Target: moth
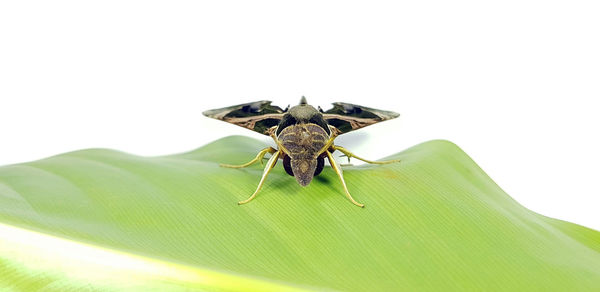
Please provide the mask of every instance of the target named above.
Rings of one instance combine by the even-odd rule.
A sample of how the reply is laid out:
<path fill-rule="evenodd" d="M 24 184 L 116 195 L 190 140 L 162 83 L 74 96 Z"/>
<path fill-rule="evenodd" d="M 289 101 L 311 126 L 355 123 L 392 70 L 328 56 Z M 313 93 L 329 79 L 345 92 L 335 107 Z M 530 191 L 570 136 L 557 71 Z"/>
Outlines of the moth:
<path fill-rule="evenodd" d="M 354 205 L 364 208 L 364 204 L 358 203 L 349 193 L 340 167 L 335 161 L 332 155 L 333 151 L 339 151 L 349 158 L 352 157 L 373 164 L 385 164 L 399 162 L 399 160 L 379 161 L 372 161 L 357 156 L 343 147 L 334 144 L 335 137 L 379 122 L 399 117 L 397 113 L 390 111 L 385 111 L 352 104 L 339 102 L 333 103 L 333 108 L 323 111 L 320 107 L 316 108 L 308 104 L 304 96 L 299 104 L 290 108 L 289 105 L 284 111 L 279 107 L 271 105 L 271 101 L 259 101 L 210 110 L 203 112 L 205 116 L 237 125 L 271 137 L 275 141 L 277 148 L 269 147 L 260 151 L 255 158 L 245 164 L 237 165 L 221 164 L 222 167 L 237 168 L 244 168 L 262 160 L 267 153 L 272 154 L 266 165 L 256 191 L 247 199 L 237 203 L 241 205 L 249 202 L 255 198 L 263 185 L 268 175 L 280 158 L 283 162 L 283 167 L 288 174 L 294 177 L 301 186 L 308 186 L 313 178 L 321 173 L 324 167 L 324 160 L 327 159 L 340 180 L 346 196 Z"/>

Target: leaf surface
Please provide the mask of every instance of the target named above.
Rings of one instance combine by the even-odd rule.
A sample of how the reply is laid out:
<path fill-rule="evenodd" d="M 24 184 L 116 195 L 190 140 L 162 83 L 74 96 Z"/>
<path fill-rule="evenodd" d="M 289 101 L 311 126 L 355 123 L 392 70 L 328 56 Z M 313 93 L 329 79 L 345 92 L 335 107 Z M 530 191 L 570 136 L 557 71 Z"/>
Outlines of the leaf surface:
<path fill-rule="evenodd" d="M 367 205 L 363 210 L 353 205 L 345 198 L 336 174 L 328 167 L 307 187 L 300 187 L 278 163 L 255 200 L 240 207 L 236 203 L 252 194 L 263 172 L 260 164 L 244 169 L 220 168 L 217 163 L 241 164 L 253 158 L 260 149 L 269 146 L 249 138 L 235 136 L 222 139 L 188 153 L 159 157 L 142 157 L 107 149 L 92 149 L 68 153 L 33 162 L 0 167 L 0 286 L 20 291 L 43 289 L 52 291 L 77 290 L 182 290 L 186 289 L 279 291 L 288 289 L 368 291 L 411 290 L 538 290 L 549 291 L 600 290 L 600 233 L 577 225 L 542 216 L 523 207 L 506 194 L 458 147 L 447 141 L 426 142 L 389 157 L 403 160 L 398 164 L 344 167 L 344 175 L 349 189 L 356 200 Z"/>

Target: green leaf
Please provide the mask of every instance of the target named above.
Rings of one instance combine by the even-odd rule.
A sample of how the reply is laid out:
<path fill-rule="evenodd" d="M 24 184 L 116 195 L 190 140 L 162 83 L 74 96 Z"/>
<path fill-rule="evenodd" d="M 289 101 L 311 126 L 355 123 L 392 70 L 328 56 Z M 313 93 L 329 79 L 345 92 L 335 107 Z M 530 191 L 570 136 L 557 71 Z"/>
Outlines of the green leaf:
<path fill-rule="evenodd" d="M 41 289 L 49 291 L 80 290 L 240 290 L 275 291 L 300 289 L 370 291 L 413 290 L 600 291 L 600 233 L 577 225 L 541 216 L 521 206 L 500 189 L 469 157 L 453 144 L 445 141 L 432 141 L 415 146 L 389 158 L 402 159 L 401 163 L 386 165 L 364 165 L 344 168 L 344 175 L 350 191 L 356 200 L 367 205 L 364 209 L 354 206 L 345 198 L 338 178 L 329 166 L 304 189 L 278 165 L 255 200 L 240 207 L 236 203 L 252 194 L 263 172 L 260 164 L 244 169 L 220 168 L 217 163 L 243 163 L 254 157 L 265 144 L 245 137 L 228 137 L 188 153 L 161 157 L 141 157 L 110 150 L 96 149 L 73 152 L 33 162 L 0 167 L 0 288 L 24 291 Z"/>

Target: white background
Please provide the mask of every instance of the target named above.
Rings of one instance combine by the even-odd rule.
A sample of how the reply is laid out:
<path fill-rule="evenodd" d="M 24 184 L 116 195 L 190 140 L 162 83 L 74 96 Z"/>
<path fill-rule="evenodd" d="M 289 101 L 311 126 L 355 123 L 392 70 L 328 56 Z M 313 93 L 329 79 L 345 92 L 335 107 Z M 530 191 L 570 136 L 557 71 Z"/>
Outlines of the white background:
<path fill-rule="evenodd" d="M 522 204 L 539 213 L 577 223 L 600 230 L 599 140 L 600 52 L 600 11 L 597 1 L 420 1 L 400 2 L 300 1 L 213 1 L 207 4 L 190 1 L 3 1 L 0 5 L 0 165 L 29 161 L 81 148 L 106 147 L 142 155 L 159 155 L 187 151 L 224 136 L 238 134 L 264 139 L 262 135 L 201 116 L 203 110 L 269 98 L 282 107 L 295 103 L 305 94 L 309 103 L 327 108 L 330 102 L 343 101 L 402 113 L 402 117 L 342 136 L 338 142 L 366 158 L 379 158 L 431 139 L 449 139 L 464 149 L 501 187 Z"/>

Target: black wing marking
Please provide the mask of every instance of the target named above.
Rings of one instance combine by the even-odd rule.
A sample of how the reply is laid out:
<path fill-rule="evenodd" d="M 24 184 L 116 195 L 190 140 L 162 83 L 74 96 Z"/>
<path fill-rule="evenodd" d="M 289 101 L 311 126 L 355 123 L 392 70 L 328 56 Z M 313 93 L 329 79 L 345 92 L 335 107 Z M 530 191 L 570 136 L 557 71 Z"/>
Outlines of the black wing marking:
<path fill-rule="evenodd" d="M 210 110 L 203 112 L 205 116 L 231 123 L 257 132 L 265 135 L 269 135 L 269 129 L 278 125 L 282 118 L 285 111 L 279 107 L 271 105 L 271 101 L 260 101 L 248 103 L 217 109 Z"/>
<path fill-rule="evenodd" d="M 347 103 L 337 102 L 333 104 L 333 108 L 323 112 L 323 117 L 329 125 L 338 129 L 341 134 L 355 130 L 383 121 L 396 118 L 400 114 L 390 111 L 385 111 Z"/>

